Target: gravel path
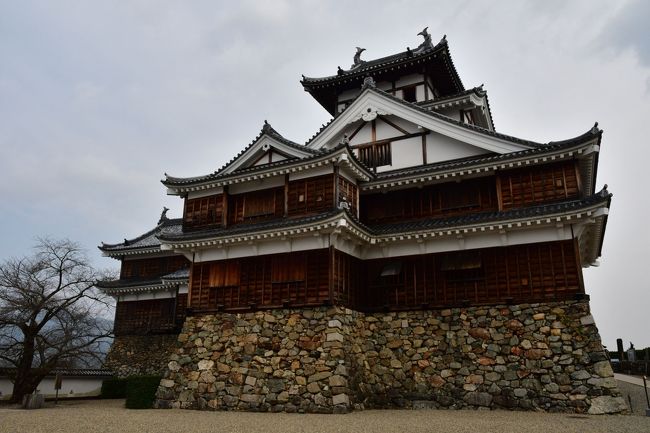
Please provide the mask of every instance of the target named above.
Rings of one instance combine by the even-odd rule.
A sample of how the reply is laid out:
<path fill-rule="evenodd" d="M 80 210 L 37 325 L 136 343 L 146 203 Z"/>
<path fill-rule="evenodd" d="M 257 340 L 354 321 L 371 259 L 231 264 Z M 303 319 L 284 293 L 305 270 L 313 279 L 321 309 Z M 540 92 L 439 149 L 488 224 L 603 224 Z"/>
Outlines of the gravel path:
<path fill-rule="evenodd" d="M 631 409 L 634 415 L 645 415 L 645 411 L 647 406 L 646 398 L 644 388 L 641 386 L 621 381 L 617 381 L 619 389 L 629 406 L 631 401 Z"/>
<path fill-rule="evenodd" d="M 407 410 L 366 411 L 343 415 L 315 415 L 226 412 L 206 412 L 179 410 L 124 410 L 122 400 L 96 400 L 90 401 L 65 402 L 57 406 L 34 411 L 0 408 L 0 432 L 4 433 L 113 432 L 117 433 L 214 432 L 270 433 L 315 432 L 379 432 L 383 433 L 424 432 L 521 433 L 608 432 L 645 433 L 650 432 L 650 417 L 630 416 L 597 416 L 552 414 L 532 412 L 426 410 L 413 411 Z"/>

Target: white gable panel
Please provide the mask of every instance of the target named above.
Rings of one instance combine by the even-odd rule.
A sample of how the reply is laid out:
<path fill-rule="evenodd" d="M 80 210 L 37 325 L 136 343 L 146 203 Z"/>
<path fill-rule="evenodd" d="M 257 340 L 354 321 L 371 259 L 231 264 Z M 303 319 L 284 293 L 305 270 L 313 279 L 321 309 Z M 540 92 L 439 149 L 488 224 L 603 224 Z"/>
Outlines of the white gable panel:
<path fill-rule="evenodd" d="M 252 166 L 258 166 L 267 164 L 270 162 L 276 162 L 288 159 L 283 155 L 279 153 L 275 152 L 271 149 L 260 157 L 258 159 Z"/>
<path fill-rule="evenodd" d="M 422 132 L 422 129 L 420 128 L 414 123 L 402 118 L 394 116 L 386 116 L 386 119 L 390 121 L 401 128 L 405 130 L 409 133 L 415 133 Z M 398 131 L 393 128 L 396 133 Z"/>
<path fill-rule="evenodd" d="M 377 117 L 377 115 L 390 115 L 402 118 L 425 129 L 430 130 L 486 151 L 502 154 L 528 149 L 531 147 L 509 140 L 489 135 L 428 114 L 416 108 L 394 100 L 371 89 L 367 89 L 342 113 L 323 130 L 309 145 L 310 149 L 330 148 L 340 143 L 350 124 L 362 119 L 367 121 Z"/>
<path fill-rule="evenodd" d="M 371 141 L 372 134 L 371 129 L 371 125 L 368 121 L 363 127 L 363 128 L 356 133 L 349 142 L 350 145 L 355 145 L 365 143 L 367 143 Z M 349 129 L 345 133 L 349 138 L 359 125 L 357 121 L 355 124 L 351 125 Z"/>
<path fill-rule="evenodd" d="M 263 135 L 260 139 L 247 149 L 245 153 L 224 170 L 223 173 L 231 173 L 236 170 L 259 165 L 258 163 L 264 163 L 258 160 L 266 153 L 269 152 L 277 153 L 279 152 L 273 152 L 274 148 L 284 154 L 300 158 L 312 155 L 309 152 L 296 149 L 281 142 L 267 135 Z"/>
<path fill-rule="evenodd" d="M 477 147 L 435 132 L 432 132 L 426 136 L 427 158 L 427 163 L 433 163 L 492 153 L 490 151 Z"/>
<path fill-rule="evenodd" d="M 377 168 L 377 172 L 381 172 L 403 168 L 417 166 L 423 164 L 422 153 L 422 140 L 420 136 L 397 141 L 391 143 L 391 159 L 392 165 L 379 167 Z"/>

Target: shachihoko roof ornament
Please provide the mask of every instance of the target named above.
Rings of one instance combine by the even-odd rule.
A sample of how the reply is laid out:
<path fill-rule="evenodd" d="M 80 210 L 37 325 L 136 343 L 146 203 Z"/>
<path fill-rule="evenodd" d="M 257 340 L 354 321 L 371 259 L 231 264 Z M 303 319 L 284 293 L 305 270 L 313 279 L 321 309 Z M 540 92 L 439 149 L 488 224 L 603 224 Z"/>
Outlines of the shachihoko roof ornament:
<path fill-rule="evenodd" d="M 353 59 L 353 63 L 349 69 L 353 69 L 359 66 L 364 63 L 366 62 L 360 59 L 360 57 L 362 52 L 366 50 L 365 48 L 357 47 L 356 48 L 356 52 Z"/>
<path fill-rule="evenodd" d="M 424 40 L 418 47 L 415 52 L 420 52 L 434 47 L 432 41 L 431 36 L 428 32 L 428 26 L 422 30 L 422 31 L 417 34 L 423 36 Z M 443 41 L 446 37 L 446 34 L 443 38 Z M 407 52 L 411 50 L 407 48 Z"/>

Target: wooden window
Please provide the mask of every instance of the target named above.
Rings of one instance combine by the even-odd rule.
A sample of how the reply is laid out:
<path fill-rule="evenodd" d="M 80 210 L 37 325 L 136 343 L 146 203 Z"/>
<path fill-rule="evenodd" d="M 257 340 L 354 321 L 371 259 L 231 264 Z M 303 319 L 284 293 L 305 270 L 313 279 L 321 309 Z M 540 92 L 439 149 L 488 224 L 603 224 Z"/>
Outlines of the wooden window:
<path fill-rule="evenodd" d="M 183 225 L 185 230 L 189 230 L 206 228 L 212 226 L 220 226 L 223 209 L 223 197 L 221 193 L 213 196 L 185 200 Z"/>
<path fill-rule="evenodd" d="M 239 285 L 239 280 L 240 276 L 239 271 L 239 263 L 236 261 L 230 261 L 226 262 L 221 262 L 213 264 L 210 268 L 209 273 L 209 278 L 208 283 L 210 287 L 218 287 L 235 286 Z"/>
<path fill-rule="evenodd" d="M 169 256 L 156 258 L 129 260 L 123 260 L 121 270 L 121 278 L 127 279 L 132 278 L 149 278 L 156 277 L 170 273 L 188 266 L 188 261 L 182 256 Z"/>
<path fill-rule="evenodd" d="M 427 186 L 422 188 L 401 190 L 385 193 L 361 195 L 360 200 L 360 216 L 362 222 L 372 224 L 385 223 L 431 217 L 442 217 L 497 209 L 496 185 L 494 176 L 485 178 L 467 180 L 460 183 L 450 183 Z"/>
<path fill-rule="evenodd" d="M 286 254 L 282 254 L 273 257 L 272 264 L 272 277 L 274 283 L 293 282 L 304 281 L 306 272 L 305 265 L 305 258 L 299 255 Z"/>
<path fill-rule="evenodd" d="M 345 200 L 348 203 L 350 211 L 353 215 L 358 216 L 357 211 L 357 196 L 358 192 L 356 184 L 348 180 L 342 176 L 339 176 L 338 186 L 339 188 L 339 197 L 338 199 L 339 203 Z"/>
<path fill-rule="evenodd" d="M 334 207 L 334 184 L 333 174 L 330 174 L 311 178 L 289 181 L 288 200 L 288 215 L 292 217 L 296 216 L 300 216 L 327 211 Z"/>
<path fill-rule="evenodd" d="M 561 163 L 529 167 L 525 169 L 509 170 L 499 173 L 500 180 L 501 204 L 504 210 L 555 201 L 578 198 L 579 192 L 577 175 L 574 160 Z"/>
<path fill-rule="evenodd" d="M 406 87 L 402 89 L 403 97 L 404 100 L 408 102 L 416 102 L 417 98 L 416 97 L 416 86 L 409 86 L 411 87 Z"/>
<path fill-rule="evenodd" d="M 480 205 L 480 191 L 471 184 L 459 184 L 442 189 L 440 190 L 441 210 L 451 210 L 476 207 Z"/>
<path fill-rule="evenodd" d="M 367 166 L 373 168 L 389 165 L 392 165 L 391 144 L 390 142 L 384 142 L 369 145 L 358 148 L 358 156 L 361 162 L 362 162 Z"/>
<path fill-rule="evenodd" d="M 230 195 L 228 198 L 228 224 L 234 224 L 255 222 L 275 218 L 281 218 L 284 214 L 284 187 L 277 187 L 258 191 Z"/>
<path fill-rule="evenodd" d="M 269 191 L 261 191 L 247 194 L 244 198 L 244 218 L 254 218 L 272 215 L 275 213 L 275 195 L 273 190 Z"/>

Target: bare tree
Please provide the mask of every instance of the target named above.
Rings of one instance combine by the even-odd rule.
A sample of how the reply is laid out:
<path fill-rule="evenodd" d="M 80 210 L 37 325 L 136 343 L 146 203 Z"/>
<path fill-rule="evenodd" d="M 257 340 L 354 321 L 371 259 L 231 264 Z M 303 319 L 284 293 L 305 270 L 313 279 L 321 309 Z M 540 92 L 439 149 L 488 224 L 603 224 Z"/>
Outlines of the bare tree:
<path fill-rule="evenodd" d="M 97 280 L 108 277 L 94 270 L 85 254 L 78 244 L 68 240 L 40 239 L 31 256 L 15 259 L 9 259 L 0 264 L 0 363 L 7 367 L 14 382 L 12 401 L 20 402 L 25 395 L 33 392 L 44 377 L 57 367 L 76 365 L 85 366 L 96 361 L 112 332 L 110 322 L 102 318 L 103 310 L 109 307 L 108 300 L 94 287 Z"/>

